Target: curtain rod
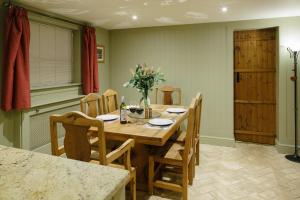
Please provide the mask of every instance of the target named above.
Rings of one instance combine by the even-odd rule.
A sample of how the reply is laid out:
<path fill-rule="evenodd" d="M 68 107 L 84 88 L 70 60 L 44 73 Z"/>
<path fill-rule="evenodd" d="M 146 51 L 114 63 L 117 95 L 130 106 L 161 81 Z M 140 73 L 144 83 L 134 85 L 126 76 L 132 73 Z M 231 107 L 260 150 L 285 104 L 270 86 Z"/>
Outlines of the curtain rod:
<path fill-rule="evenodd" d="M 92 24 L 80 22 L 74 20 L 68 19 L 66 19 L 63 17 L 56 16 L 56 14 L 44 13 L 42 11 L 38 11 L 34 9 L 28 7 L 18 3 L 18 4 L 16 4 L 9 0 L 8 2 L 4 2 L 3 5 L 3 6 L 8 7 L 15 6 L 19 6 L 23 7 L 28 11 L 32 13 L 33 13 L 47 17 L 62 21 L 69 23 L 75 24 L 80 26 L 84 26 L 89 25 L 89 26 Z"/>

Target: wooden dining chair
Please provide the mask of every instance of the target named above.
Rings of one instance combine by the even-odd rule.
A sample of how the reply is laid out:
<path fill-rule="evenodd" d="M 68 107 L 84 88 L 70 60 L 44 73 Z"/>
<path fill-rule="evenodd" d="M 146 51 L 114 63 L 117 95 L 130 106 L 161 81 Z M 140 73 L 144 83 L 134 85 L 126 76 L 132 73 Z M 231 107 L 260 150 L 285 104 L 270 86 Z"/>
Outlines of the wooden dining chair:
<path fill-rule="evenodd" d="M 194 151 L 195 149 L 196 165 L 199 165 L 200 161 L 200 129 L 201 121 L 202 107 L 202 103 L 203 97 L 201 93 L 198 93 L 196 99 L 197 97 L 198 105 L 196 111 L 196 117 L 195 124 L 196 122 L 195 137 L 195 142 L 194 144 L 195 146 Z"/>
<path fill-rule="evenodd" d="M 102 96 L 96 93 L 91 93 L 87 95 L 80 100 L 80 111 L 85 114 L 89 116 L 94 118 L 98 115 L 104 114 L 104 112 Z M 92 147 L 97 149 L 98 144 L 97 135 L 96 137 L 94 136 Z M 89 132 L 88 135 L 92 137 L 92 132 Z"/>
<path fill-rule="evenodd" d="M 130 139 L 126 140 L 122 145 L 110 153 L 106 154 L 106 143 L 104 131 L 104 126 L 103 121 L 92 118 L 80 112 L 75 111 L 60 115 L 50 115 L 50 125 L 51 143 L 52 155 L 59 156 L 65 154 L 68 158 L 88 162 L 111 166 L 124 169 L 130 171 L 130 179 L 127 181 L 130 185 L 131 194 L 131 198 L 134 200 L 136 199 L 136 173 L 135 168 L 132 167 L 130 157 L 131 150 L 134 146 L 134 140 Z M 91 127 L 97 128 L 98 142 L 98 150 L 97 155 L 99 156 L 95 159 L 92 158 L 92 149 L 91 145 L 93 142 L 88 136 L 88 132 Z M 65 131 L 64 141 L 64 145 L 60 146 L 58 144 L 58 124 L 62 125 Z M 123 156 L 123 165 L 114 164 L 113 162 L 119 158 Z"/>
<path fill-rule="evenodd" d="M 196 165 L 199 165 L 200 159 L 200 127 L 201 123 L 202 105 L 203 97 L 201 93 L 197 93 L 196 98 L 196 99 L 198 103 L 196 109 L 196 111 L 195 127 L 196 125 L 194 137 L 195 141 L 194 143 L 195 147 L 194 148 L 196 161 Z M 177 138 L 176 142 L 180 143 L 184 143 L 185 141 L 186 135 L 186 131 L 181 131 L 179 134 L 178 138 Z"/>
<path fill-rule="evenodd" d="M 162 93 L 162 104 L 165 105 L 181 105 L 181 90 L 180 88 L 176 88 L 171 86 L 164 86 L 160 88 L 155 88 L 155 104 L 156 104 L 160 103 L 158 102 L 159 92 Z M 177 97 L 177 102 L 174 102 L 173 98 L 173 94 L 176 93 Z"/>
<path fill-rule="evenodd" d="M 87 95 L 80 100 L 80 108 L 81 112 L 82 112 L 89 116 L 94 118 L 98 115 L 104 114 L 104 112 L 102 96 L 98 95 L 100 94 L 93 93 L 91 93 Z"/>
<path fill-rule="evenodd" d="M 105 113 L 109 113 L 114 111 L 118 109 L 118 96 L 117 92 L 111 89 L 109 89 L 105 91 L 102 96 L 103 100 L 104 110 Z"/>
<path fill-rule="evenodd" d="M 195 125 L 194 127 L 195 109 L 197 104 L 196 99 L 193 99 L 189 107 L 187 131 L 186 140 L 184 144 L 177 143 L 173 143 L 167 152 L 162 155 L 158 155 L 154 154 L 149 157 L 148 183 L 148 188 L 149 194 L 153 194 L 154 187 L 165 189 L 177 192 L 181 192 L 184 200 L 188 200 L 188 184 L 192 184 L 193 179 L 192 164 L 193 159 L 194 161 L 193 154 L 193 149 L 194 143 L 193 136 Z M 166 169 L 166 166 L 174 166 L 180 169 L 181 174 L 182 172 L 182 177 L 181 184 L 173 183 L 165 181 L 158 177 L 159 174 L 161 174 L 161 170 Z"/>

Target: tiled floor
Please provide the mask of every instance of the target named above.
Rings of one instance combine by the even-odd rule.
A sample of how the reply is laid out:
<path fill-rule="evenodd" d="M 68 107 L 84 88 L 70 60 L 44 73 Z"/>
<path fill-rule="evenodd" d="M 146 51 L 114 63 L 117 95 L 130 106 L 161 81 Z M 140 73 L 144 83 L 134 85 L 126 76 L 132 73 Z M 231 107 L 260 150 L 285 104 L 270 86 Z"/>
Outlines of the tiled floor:
<path fill-rule="evenodd" d="M 194 200 L 256 200 L 260 199 L 265 200 L 285 200 L 300 199 L 300 164 L 291 162 L 285 159 L 283 154 L 279 154 L 276 150 L 274 146 L 267 146 L 254 144 L 236 143 L 236 148 L 207 145 L 201 144 L 200 166 L 196 170 L 196 176 L 193 185 L 189 187 L 189 199 Z M 164 191 L 156 191 L 155 196 L 148 197 L 146 194 L 139 193 L 137 199 L 157 200 L 164 199 L 180 199 L 180 195 L 175 193 L 168 193 Z"/>

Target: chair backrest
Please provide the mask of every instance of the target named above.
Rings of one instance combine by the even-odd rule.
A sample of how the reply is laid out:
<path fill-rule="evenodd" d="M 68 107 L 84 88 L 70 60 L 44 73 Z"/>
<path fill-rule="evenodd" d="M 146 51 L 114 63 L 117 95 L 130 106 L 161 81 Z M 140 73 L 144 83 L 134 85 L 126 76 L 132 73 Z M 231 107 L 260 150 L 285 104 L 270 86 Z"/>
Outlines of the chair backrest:
<path fill-rule="evenodd" d="M 109 89 L 105 91 L 102 96 L 103 100 L 104 110 L 105 113 L 109 113 L 114 111 L 118 109 L 118 100 L 117 102 L 118 97 L 117 92 L 111 89 Z"/>
<path fill-rule="evenodd" d="M 83 161 L 90 161 L 91 151 L 91 144 L 88 135 L 89 129 L 92 127 L 97 127 L 98 131 L 99 145 L 99 163 L 105 165 L 106 161 L 106 154 L 105 137 L 103 129 L 103 121 L 92 118 L 88 116 L 83 113 L 77 111 L 73 111 L 62 115 L 50 115 L 50 125 L 51 143 L 52 155 L 59 156 L 65 153 L 67 157 L 73 159 Z M 61 123 L 65 131 L 64 145 L 60 147 L 58 146 L 58 142 L 57 125 Z"/>
<path fill-rule="evenodd" d="M 94 118 L 98 115 L 104 114 L 104 112 L 102 96 L 99 95 L 95 93 L 90 93 L 80 100 L 80 106 L 81 112 L 82 112 L 91 117 L 95 117 Z"/>
<path fill-rule="evenodd" d="M 160 88 L 155 88 L 155 103 L 158 104 L 158 100 L 159 94 L 157 93 L 161 92 L 163 96 L 162 97 L 162 104 L 167 105 L 181 105 L 181 90 L 180 88 L 176 88 L 171 86 L 164 86 Z M 178 95 L 176 96 L 177 102 L 174 102 L 173 95 L 174 94 Z"/>
<path fill-rule="evenodd" d="M 199 138 L 200 136 L 200 127 L 201 121 L 202 107 L 202 103 L 203 97 L 201 93 L 197 93 L 196 98 L 197 102 L 198 102 L 195 113 L 195 137 Z"/>
<path fill-rule="evenodd" d="M 190 104 L 188 111 L 188 118 L 187 131 L 186 136 L 184 149 L 183 156 L 183 160 L 189 159 L 188 158 L 188 157 L 193 150 L 192 150 L 194 146 L 194 138 L 193 138 L 195 131 L 195 113 L 197 105 L 198 104 L 197 99 L 193 98 L 191 103 Z"/>

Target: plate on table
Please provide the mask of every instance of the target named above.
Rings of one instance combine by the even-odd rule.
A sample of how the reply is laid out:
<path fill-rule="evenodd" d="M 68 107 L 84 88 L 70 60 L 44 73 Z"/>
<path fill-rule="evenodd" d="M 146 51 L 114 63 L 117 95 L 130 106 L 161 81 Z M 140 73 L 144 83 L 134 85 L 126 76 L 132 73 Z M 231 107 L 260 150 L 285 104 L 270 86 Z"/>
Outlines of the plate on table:
<path fill-rule="evenodd" d="M 110 121 L 115 120 L 119 118 L 119 115 L 105 114 L 107 115 L 100 115 L 95 118 L 98 119 L 105 121 Z"/>
<path fill-rule="evenodd" d="M 174 123 L 174 121 L 170 119 L 158 118 L 153 118 L 155 119 L 151 119 L 147 122 L 151 125 L 158 126 L 166 126 L 170 125 Z"/>
<path fill-rule="evenodd" d="M 168 108 L 166 111 L 170 113 L 183 113 L 187 111 L 186 109 L 182 108 Z"/>

